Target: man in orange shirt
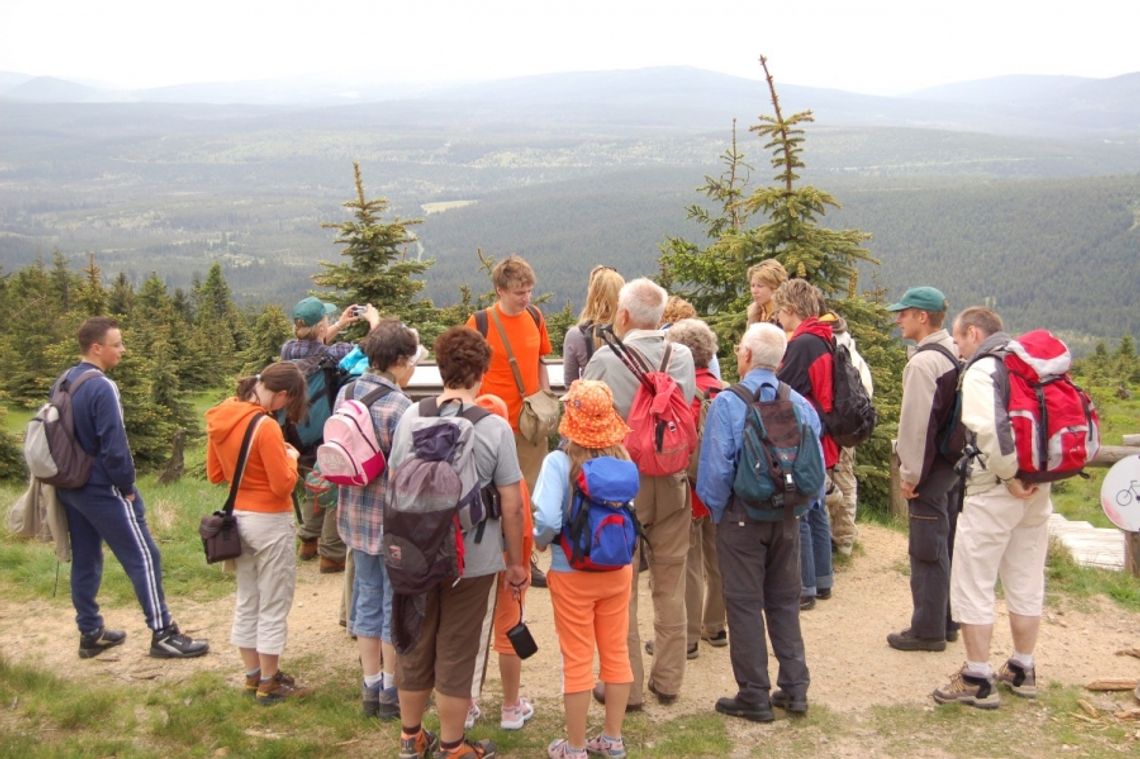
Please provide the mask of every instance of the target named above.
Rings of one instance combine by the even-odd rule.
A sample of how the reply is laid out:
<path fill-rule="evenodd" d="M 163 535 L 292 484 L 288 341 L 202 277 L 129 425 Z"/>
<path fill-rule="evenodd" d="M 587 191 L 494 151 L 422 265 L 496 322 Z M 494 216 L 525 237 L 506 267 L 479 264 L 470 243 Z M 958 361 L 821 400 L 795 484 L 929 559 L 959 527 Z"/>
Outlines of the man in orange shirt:
<path fill-rule="evenodd" d="M 515 436 L 520 467 L 529 489 L 533 489 L 542 461 L 548 451 L 546 440 L 531 442 L 520 434 L 519 417 L 525 397 L 549 386 L 547 371 L 541 357 L 551 353 L 552 349 L 542 313 L 531 301 L 535 283 L 535 275 L 531 266 L 520 256 L 510 255 L 496 264 L 492 271 L 492 281 L 499 299 L 491 307 L 470 317 L 465 325 L 481 332 L 492 348 L 491 365 L 484 377 L 481 393 L 498 395 L 507 403 L 508 419 Z M 503 333 L 509 343 L 524 387 L 520 390 L 510 363 L 510 357 L 504 344 Z"/>
<path fill-rule="evenodd" d="M 485 337 L 492 349 L 491 362 L 482 382 L 481 393 L 498 395 L 507 403 L 509 422 L 514 433 L 519 464 L 528 489 L 532 492 L 543 460 L 548 451 L 547 440 L 531 442 L 520 433 L 519 418 L 525 397 L 549 387 L 548 375 L 542 357 L 551 353 L 552 349 L 543 315 L 531 302 L 536 279 L 532 267 L 519 255 L 510 255 L 497 263 L 492 270 L 492 280 L 498 299 L 492 306 L 469 317 L 466 326 L 477 330 Z M 532 584 L 545 588 L 545 578 L 532 561 Z M 518 371 L 518 381 L 511 364 L 512 355 Z M 504 343 L 504 334 L 510 347 L 510 354 Z"/>

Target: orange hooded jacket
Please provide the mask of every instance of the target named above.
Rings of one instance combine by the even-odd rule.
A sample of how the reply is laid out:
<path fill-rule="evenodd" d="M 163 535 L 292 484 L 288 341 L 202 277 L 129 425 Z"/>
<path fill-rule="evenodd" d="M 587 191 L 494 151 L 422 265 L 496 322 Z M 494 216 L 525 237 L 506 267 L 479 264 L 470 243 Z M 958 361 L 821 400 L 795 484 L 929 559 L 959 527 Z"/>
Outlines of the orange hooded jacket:
<path fill-rule="evenodd" d="M 298 478 L 297 461 L 286 453 L 286 444 L 280 427 L 273 418 L 264 418 L 254 435 L 238 492 L 235 508 L 239 510 L 270 513 L 292 510 L 292 493 Z M 212 483 L 231 482 L 235 471 L 243 437 L 250 422 L 265 411 L 261 406 L 232 397 L 206 412 L 207 432 L 207 476 Z"/>

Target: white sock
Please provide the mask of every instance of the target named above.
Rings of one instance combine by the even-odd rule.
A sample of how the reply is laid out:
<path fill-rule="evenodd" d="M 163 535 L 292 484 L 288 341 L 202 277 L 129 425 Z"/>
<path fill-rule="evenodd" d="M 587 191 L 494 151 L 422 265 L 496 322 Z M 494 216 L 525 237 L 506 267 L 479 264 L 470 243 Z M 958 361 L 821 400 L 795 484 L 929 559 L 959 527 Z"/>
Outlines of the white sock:
<path fill-rule="evenodd" d="M 1034 666 L 1034 658 L 1033 654 L 1025 654 L 1015 651 L 1010 660 L 1026 670 L 1031 670 Z"/>
<path fill-rule="evenodd" d="M 377 673 L 372 675 L 364 675 L 363 678 L 364 685 L 370 689 L 375 687 L 382 682 L 382 673 Z"/>
<path fill-rule="evenodd" d="M 972 662 L 967 660 L 965 670 L 965 674 L 975 677 L 990 679 L 993 675 L 993 671 L 992 667 L 988 661 L 980 662 Z"/>
<path fill-rule="evenodd" d="M 386 672 L 382 672 L 382 688 L 386 689 L 390 688 L 395 687 L 395 680 L 394 673 Z"/>
<path fill-rule="evenodd" d="M 246 670 L 246 677 L 252 677 L 256 675 L 260 675 L 260 667 L 250 670 Z"/>

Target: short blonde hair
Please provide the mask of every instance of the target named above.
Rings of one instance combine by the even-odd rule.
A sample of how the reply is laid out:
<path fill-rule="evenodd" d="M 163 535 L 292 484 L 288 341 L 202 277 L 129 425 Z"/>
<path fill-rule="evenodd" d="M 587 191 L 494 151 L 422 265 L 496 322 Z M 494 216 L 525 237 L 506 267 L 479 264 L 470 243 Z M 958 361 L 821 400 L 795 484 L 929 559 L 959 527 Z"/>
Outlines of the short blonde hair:
<path fill-rule="evenodd" d="M 803 319 L 820 316 L 823 310 L 823 297 L 821 291 L 816 287 L 803 279 L 790 279 L 779 287 L 773 294 L 773 302 L 777 310 L 787 308 Z"/>
<path fill-rule="evenodd" d="M 695 368 L 707 368 L 716 354 L 718 346 L 717 336 L 704 321 L 694 318 L 687 318 L 674 322 L 666 332 L 666 340 L 684 345 L 689 348 L 693 356 Z"/>
<path fill-rule="evenodd" d="M 765 260 L 750 267 L 747 272 L 748 284 L 751 285 L 754 280 L 758 279 L 764 284 L 768 285 L 773 291 L 777 289 L 788 280 L 789 276 L 784 266 L 775 258 Z"/>
<path fill-rule="evenodd" d="M 507 289 L 517 286 L 533 286 L 536 281 L 534 270 L 526 260 L 514 253 L 496 263 L 492 270 L 491 276 L 493 285 L 496 290 Z"/>

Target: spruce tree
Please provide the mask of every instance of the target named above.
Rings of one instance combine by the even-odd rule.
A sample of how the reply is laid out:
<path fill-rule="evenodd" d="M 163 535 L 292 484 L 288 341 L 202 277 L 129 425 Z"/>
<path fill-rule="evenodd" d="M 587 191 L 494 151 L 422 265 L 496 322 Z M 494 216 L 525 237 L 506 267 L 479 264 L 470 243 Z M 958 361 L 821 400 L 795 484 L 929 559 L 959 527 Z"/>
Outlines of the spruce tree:
<path fill-rule="evenodd" d="M 773 257 L 782 263 L 791 277 L 806 278 L 822 290 L 832 308 L 844 317 L 860 351 L 871 367 L 876 386 L 875 402 L 881 420 L 873 438 L 859 447 L 860 500 L 885 507 L 887 503 L 890 439 L 896 433 L 900 390 L 898 378 L 906 356 L 892 335 L 892 320 L 880 302 L 857 295 L 857 264 L 862 261 L 877 263 L 862 245 L 871 236 L 856 229 L 832 230 L 819 224 L 828 209 L 840 207 L 833 195 L 813 186 L 797 184 L 804 166 L 804 126 L 814 120 L 810 110 L 784 116 L 766 58 L 760 58 L 774 115 L 764 115 L 748 130 L 762 139 L 775 175 L 773 184 L 747 191 L 751 169 L 733 137 L 731 147 L 720 157 L 725 171 L 718 177 L 707 177 L 699 191 L 719 206 L 713 212 L 696 205 L 688 209 L 688 217 L 704 226 L 707 242 L 702 245 L 677 237 L 667 238 L 661 249 L 659 282 L 671 292 L 690 300 L 719 336 L 721 357 L 727 357 L 743 332 L 750 295 L 746 272 L 751 266 Z M 721 362 L 732 376 L 731 362 Z M 765 220 L 753 225 L 753 218 Z"/>
<path fill-rule="evenodd" d="M 396 316 L 413 326 L 432 320 L 435 310 L 430 302 L 417 299 L 426 284 L 417 278 L 430 268 L 431 262 L 408 257 L 408 249 L 416 240 L 407 227 L 421 223 L 421 219 L 401 219 L 397 217 L 387 222 L 381 220 L 389 204 L 385 198 L 367 199 L 359 163 L 354 161 L 355 198 L 342 205 L 352 213 L 353 219 L 339 223 L 326 223 L 321 226 L 338 230 L 334 243 L 342 247 L 341 254 L 347 261 L 340 263 L 321 262 L 323 271 L 312 278 L 318 286 L 330 289 L 320 297 L 344 306 L 350 303 L 374 305 L 381 314 Z"/>

